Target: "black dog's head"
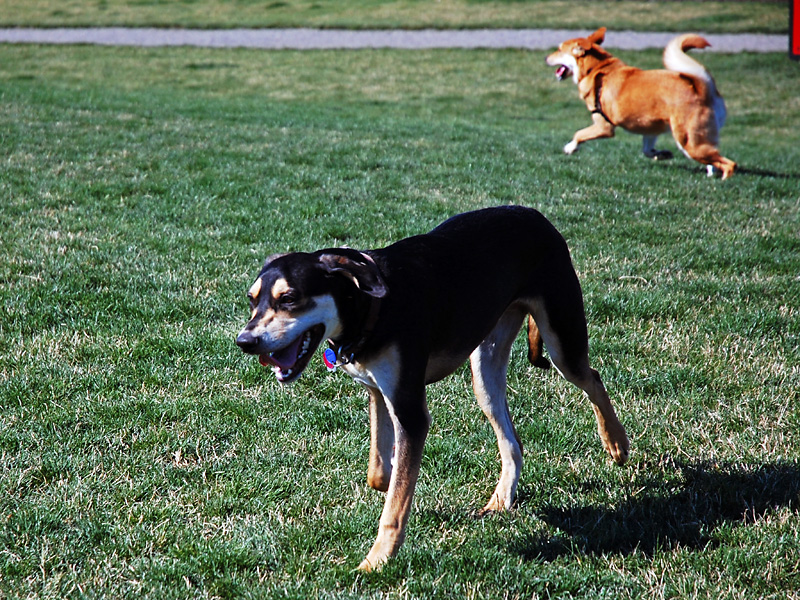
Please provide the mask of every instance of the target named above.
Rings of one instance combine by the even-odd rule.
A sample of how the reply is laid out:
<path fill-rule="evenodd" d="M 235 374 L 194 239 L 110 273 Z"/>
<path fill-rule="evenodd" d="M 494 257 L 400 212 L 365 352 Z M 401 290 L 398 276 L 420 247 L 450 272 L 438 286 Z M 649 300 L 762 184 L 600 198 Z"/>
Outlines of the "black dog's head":
<path fill-rule="evenodd" d="M 236 343 L 245 353 L 258 355 L 261 365 L 271 366 L 280 382 L 287 383 L 297 379 L 307 366 L 312 355 L 323 339 L 340 337 L 362 308 L 365 296 L 381 297 L 386 294 L 386 287 L 375 263 L 365 254 L 351 249 L 334 249 L 308 253 L 294 253 L 270 256 L 247 294 L 252 312 L 250 320 L 236 338 Z"/>

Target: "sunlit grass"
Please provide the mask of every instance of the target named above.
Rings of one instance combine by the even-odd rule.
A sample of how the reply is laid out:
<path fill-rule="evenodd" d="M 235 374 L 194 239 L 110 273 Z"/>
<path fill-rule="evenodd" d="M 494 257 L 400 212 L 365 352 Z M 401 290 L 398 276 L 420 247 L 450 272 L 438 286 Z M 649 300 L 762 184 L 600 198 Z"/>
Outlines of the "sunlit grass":
<path fill-rule="evenodd" d="M 790 25 L 785 2 L 771 1 L 730 2 L 724 1 L 651 1 L 631 0 L 600 2 L 589 1 L 539 0 L 506 1 L 502 0 L 404 0 L 389 2 L 374 0 L 293 0 L 274 2 L 262 0 L 240 0 L 236 2 L 221 2 L 213 0 L 131 2 L 127 0 L 4 0 L 0 14 L 0 26 L 90 26 L 223 27 L 288 27 L 369 28 L 567 28 L 592 29 L 602 26 L 649 31 L 760 32 L 785 33 Z"/>
<path fill-rule="evenodd" d="M 706 179 L 703 168 L 682 157 L 656 164 L 641 157 L 638 138 L 623 133 L 564 157 L 560 147 L 590 118 L 572 85 L 556 83 L 541 54 L 515 51 L 335 52 L 4 46 L 0 48 L 0 397 L 0 596 L 17 597 L 547 597 L 786 597 L 799 587 L 800 314 L 800 152 L 794 132 L 800 119 L 797 67 L 782 55 L 701 55 L 728 100 L 729 122 L 722 134 L 722 148 L 742 169 L 727 182 Z M 632 461 L 620 470 L 604 457 L 587 400 L 554 372 L 541 373 L 526 365 L 522 343 L 514 349 L 509 400 L 527 455 L 516 508 L 511 514 L 477 521 L 471 517 L 491 493 L 499 468 L 495 440 L 473 399 L 466 369 L 428 390 L 433 422 L 406 545 L 383 573 L 367 577 L 352 572 L 374 539 L 383 497 L 365 485 L 368 428 L 364 392 L 340 373 L 328 374 L 318 360 L 294 387 L 282 388 L 232 341 L 247 316 L 245 291 L 267 253 L 343 244 L 366 249 L 427 230 L 455 212 L 508 202 L 541 209 L 565 234 L 584 288 L 594 364 L 601 373 L 633 441 Z M 623 54 L 633 65 L 656 66 L 658 52 Z"/>

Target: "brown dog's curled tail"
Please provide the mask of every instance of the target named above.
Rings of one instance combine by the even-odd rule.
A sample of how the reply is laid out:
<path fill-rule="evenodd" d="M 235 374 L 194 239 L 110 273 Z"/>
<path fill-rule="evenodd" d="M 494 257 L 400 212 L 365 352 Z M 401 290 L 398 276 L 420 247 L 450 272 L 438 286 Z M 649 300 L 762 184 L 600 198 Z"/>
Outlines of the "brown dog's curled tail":
<path fill-rule="evenodd" d="M 665 48 L 663 55 L 664 66 L 669 70 L 694 76 L 699 78 L 707 84 L 713 107 L 718 130 L 722 128 L 726 120 L 727 110 L 723 99 L 716 86 L 714 79 L 707 69 L 698 61 L 686 54 L 686 50 L 707 48 L 712 45 L 705 38 L 697 34 L 687 33 L 676 37 L 669 42 Z"/>
<path fill-rule="evenodd" d="M 702 49 L 710 46 L 709 42 L 701 36 L 696 34 L 683 34 L 672 39 L 665 48 L 663 55 L 663 60 L 665 67 L 669 70 L 696 76 L 709 83 L 713 81 L 706 68 L 700 63 L 686 54 L 686 51 L 692 49 Z"/>

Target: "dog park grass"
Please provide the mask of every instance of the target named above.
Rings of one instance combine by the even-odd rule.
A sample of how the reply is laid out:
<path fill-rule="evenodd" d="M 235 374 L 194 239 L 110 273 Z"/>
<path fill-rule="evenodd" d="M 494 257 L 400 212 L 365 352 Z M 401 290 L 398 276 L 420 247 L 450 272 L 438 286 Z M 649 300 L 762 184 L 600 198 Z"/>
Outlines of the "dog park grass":
<path fill-rule="evenodd" d="M 788 598 L 800 594 L 800 180 L 798 66 L 781 55 L 702 55 L 729 104 L 721 149 L 742 167 L 728 182 L 706 178 L 702 167 L 682 157 L 655 163 L 640 156 L 640 139 L 622 132 L 567 158 L 560 149 L 590 118 L 573 85 L 556 83 L 540 52 L 455 50 L 331 52 L 7 46 L 0 51 L 0 598 Z M 473 519 L 494 488 L 500 465 L 493 434 L 473 399 L 466 368 L 428 389 L 432 424 L 405 546 L 380 574 L 353 572 L 374 539 L 384 496 L 366 487 L 368 423 L 365 393 L 342 373 L 327 374 L 319 358 L 294 386 L 284 387 L 232 342 L 248 316 L 245 292 L 268 253 L 343 245 L 370 249 L 431 228 L 456 212 L 510 202 L 539 208 L 565 234 L 584 288 L 593 359 L 633 440 L 630 464 L 618 469 L 601 450 L 588 400 L 556 374 L 528 366 L 521 338 L 514 350 L 509 394 L 512 413 L 526 450 L 517 506 L 509 514 Z M 657 51 L 618 55 L 639 66 L 658 66 Z"/>
<path fill-rule="evenodd" d="M 480 28 L 484 27 L 593 29 L 612 24 L 618 29 L 685 31 L 786 33 L 789 24 L 787 3 L 779 0 L 731 1 L 668 1 L 630 0 L 607 2 L 587 0 L 401 0 L 390 2 L 382 0 L 289 0 L 285 1 L 241 0 L 226 3 L 215 0 L 150 0 L 133 2 L 125 0 L 4 0 L 0 4 L 0 26 L 38 26 L 51 27 L 78 26 L 231 27 L 319 27 L 356 29 L 373 28 Z"/>

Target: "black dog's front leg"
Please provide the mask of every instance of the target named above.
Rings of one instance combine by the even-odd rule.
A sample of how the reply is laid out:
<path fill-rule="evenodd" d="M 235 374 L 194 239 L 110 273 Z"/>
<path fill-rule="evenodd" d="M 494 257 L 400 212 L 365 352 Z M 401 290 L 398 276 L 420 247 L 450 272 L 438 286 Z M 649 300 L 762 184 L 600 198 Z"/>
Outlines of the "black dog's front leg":
<path fill-rule="evenodd" d="M 413 392 L 399 392 L 384 396 L 394 431 L 394 466 L 391 472 L 384 508 L 381 516 L 377 538 L 368 554 L 359 566 L 360 570 L 371 571 L 378 568 L 397 552 L 403 542 L 415 488 L 418 479 L 425 441 L 429 430 L 430 418 L 426 405 L 424 384 Z"/>
<path fill-rule="evenodd" d="M 392 465 L 395 442 L 394 426 L 384 398 L 380 390 L 374 387 L 367 387 L 370 399 L 369 409 L 370 417 L 370 452 L 367 479 L 368 483 L 372 488 L 384 492 L 388 491 L 393 467 Z"/>

